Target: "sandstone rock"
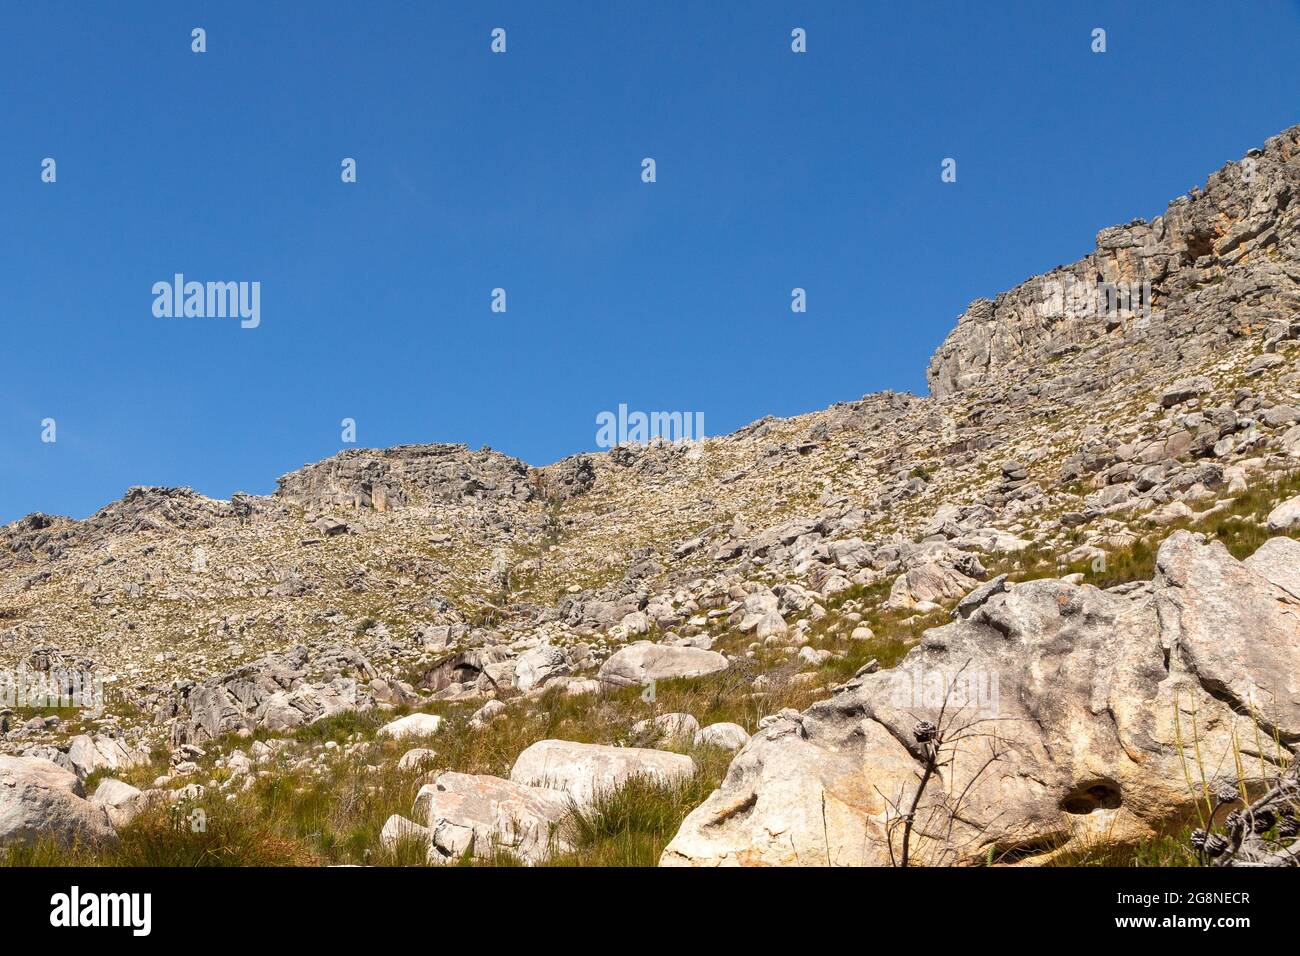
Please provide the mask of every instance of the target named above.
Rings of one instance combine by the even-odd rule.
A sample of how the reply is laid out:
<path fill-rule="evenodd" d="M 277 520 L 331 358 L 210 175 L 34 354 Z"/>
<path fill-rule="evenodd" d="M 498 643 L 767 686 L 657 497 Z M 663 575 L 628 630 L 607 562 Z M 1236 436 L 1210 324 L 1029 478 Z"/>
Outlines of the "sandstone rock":
<path fill-rule="evenodd" d="M 404 753 L 397 763 L 397 770 L 407 772 L 424 769 L 432 765 L 436 758 L 436 751 L 426 748 L 415 748 Z"/>
<path fill-rule="evenodd" d="M 614 791 L 632 778 L 641 777 L 667 785 L 684 782 L 695 774 L 695 764 L 690 757 L 659 750 L 587 744 L 560 740 L 544 740 L 531 745 L 519 755 L 511 771 L 510 780 L 520 784 L 563 791 L 580 806 L 590 805 L 597 796 Z"/>
<path fill-rule="evenodd" d="M 123 769 L 148 763 L 148 754 L 127 746 L 121 740 L 103 735 L 92 736 L 83 734 L 71 739 L 68 754 L 71 768 L 82 780 L 98 769 Z"/>
<path fill-rule="evenodd" d="M 1300 526 L 1300 496 L 1287 500 L 1273 509 L 1267 517 L 1267 525 L 1269 530 L 1276 531 L 1286 530 Z"/>
<path fill-rule="evenodd" d="M 582 696 L 599 693 L 602 688 L 601 682 L 594 679 L 570 680 L 564 687 L 564 696 L 569 697 Z"/>
<path fill-rule="evenodd" d="M 414 815 L 425 822 L 431 835 L 429 862 L 452 862 L 467 854 L 490 860 L 498 852 L 505 852 L 527 863 L 538 863 L 554 852 L 569 849 L 560 827 L 572 808 L 569 796 L 556 790 L 529 786 L 495 777 L 448 772 L 440 775 L 435 782 L 422 787 L 416 799 Z"/>
<path fill-rule="evenodd" d="M 410 706 L 417 703 L 419 699 L 410 685 L 401 681 L 390 682 L 382 679 L 374 679 L 369 684 L 370 693 L 376 701 L 396 706 Z"/>
<path fill-rule="evenodd" d="M 345 534 L 348 530 L 348 525 L 344 522 L 335 518 L 324 516 L 317 519 L 314 523 L 314 527 L 321 533 L 328 537 L 333 537 L 341 534 Z"/>
<path fill-rule="evenodd" d="M 977 585 L 978 581 L 947 565 L 931 561 L 901 574 L 895 581 L 885 605 L 891 608 L 906 609 L 923 602 L 935 604 L 962 596 Z"/>
<path fill-rule="evenodd" d="M 403 841 L 415 841 L 428 845 L 431 839 L 431 834 L 428 828 L 396 814 L 389 817 L 381 829 L 379 840 L 381 847 L 392 853 Z"/>
<path fill-rule="evenodd" d="M 1277 405 L 1265 410 L 1262 416 L 1263 422 L 1269 427 L 1274 428 L 1295 423 L 1300 417 L 1300 409 L 1290 405 Z"/>
<path fill-rule="evenodd" d="M 695 746 L 712 746 L 733 751 L 743 748 L 750 741 L 750 736 L 746 730 L 738 724 L 726 722 L 721 722 L 706 726 L 697 732 L 694 737 Z"/>
<path fill-rule="evenodd" d="M 1006 591 L 1007 574 L 1000 574 L 975 588 L 958 602 L 953 611 L 953 617 L 969 618 L 973 612 L 993 596 Z"/>
<path fill-rule="evenodd" d="M 978 859 L 989 851 L 1030 856 L 1075 840 L 1137 841 L 1193 812 L 1184 774 L 1199 752 L 1207 780 L 1233 764 L 1234 748 L 1243 745 L 1253 760 L 1274 761 L 1275 747 L 1258 754 L 1247 740 L 1295 739 L 1300 714 L 1300 602 L 1273 578 L 1294 587 L 1300 574 L 1300 548 L 1272 543 L 1256 562 L 1238 563 L 1218 542 L 1206 545 L 1187 532 L 1177 532 L 1160 547 L 1154 585 L 1119 595 L 1051 580 L 1028 581 L 990 597 L 968 617 L 929 631 L 897 668 L 861 676 L 803 714 L 785 713 L 768 722 L 734 762 L 721 787 L 690 815 L 664 853 L 663 864 L 889 864 L 889 823 L 915 791 L 919 754 L 912 734 L 917 718 L 937 721 L 945 690 L 951 688 L 947 733 L 952 736 L 977 719 L 985 736 L 958 748 L 950 767 L 923 797 L 917 818 L 933 837 L 916 843 L 917 858 L 933 863 Z M 963 793 L 957 819 L 945 809 Z M 1192 712 L 1200 739 L 1192 740 Z"/>
<path fill-rule="evenodd" d="M 563 649 L 547 645 L 542 645 L 525 652 L 517 659 L 514 671 L 514 684 L 520 691 L 527 691 L 542 685 L 550 678 L 568 673 L 569 665 Z"/>
<path fill-rule="evenodd" d="M 492 700 L 487 702 L 473 714 L 470 720 L 470 725 L 477 728 L 485 725 L 506 712 L 508 708 L 504 703 L 498 700 Z"/>
<path fill-rule="evenodd" d="M 356 709 L 358 704 L 357 688 L 352 680 L 340 678 L 327 684 L 313 685 L 302 683 L 287 691 L 277 691 L 265 699 L 254 715 L 255 725 L 274 732 L 280 732 L 306 725 L 325 718 Z"/>
<path fill-rule="evenodd" d="M 90 799 L 90 803 L 104 809 L 113 827 L 119 829 L 130 823 L 148 804 L 149 796 L 135 787 L 113 778 L 107 778 L 101 782 Z"/>
<path fill-rule="evenodd" d="M 177 682 L 156 715 L 156 721 L 171 723 L 171 743 L 201 743 L 230 733 L 249 732 L 258 727 L 276 731 L 292 729 L 344 711 L 365 709 L 374 703 L 367 689 L 358 688 L 357 680 L 364 679 L 367 684 L 377 676 L 371 663 L 353 647 L 329 646 L 313 652 L 301 644 L 284 653 L 271 654 L 201 683 Z M 336 673 L 328 681 L 308 681 L 306 670 L 310 665 Z"/>
<path fill-rule="evenodd" d="M 1208 392 L 1214 387 L 1206 376 L 1197 376 L 1192 378 L 1179 381 L 1163 391 L 1160 397 L 1160 404 L 1165 407 L 1171 407 Z"/>
<path fill-rule="evenodd" d="M 821 665 L 834 656 L 831 651 L 824 649 L 817 649 L 809 646 L 805 646 L 799 649 L 797 657 L 801 660 L 810 665 L 816 667 Z"/>
<path fill-rule="evenodd" d="M 1161 622 L 1161 638 L 1178 651 L 1183 663 L 1203 688 L 1242 713 L 1252 714 L 1269 735 L 1294 741 L 1300 728 L 1300 602 L 1291 591 L 1300 573 L 1300 542 L 1274 538 L 1244 562 L 1237 562 L 1219 541 L 1203 546 L 1188 532 L 1176 532 L 1161 546 L 1157 558 L 1158 582 L 1155 599 Z"/>
<path fill-rule="evenodd" d="M 638 738 L 648 738 L 651 745 L 662 743 L 675 743 L 683 741 L 692 741 L 700 729 L 699 723 L 692 715 L 684 713 L 668 713 L 649 719 L 640 721 L 632 726 L 631 733 Z"/>
<path fill-rule="evenodd" d="M 1168 525 L 1192 517 L 1194 513 L 1192 508 L 1180 501 L 1172 501 L 1153 511 L 1148 515 L 1149 520 L 1158 525 Z"/>
<path fill-rule="evenodd" d="M 1283 365 L 1287 362 L 1282 356 L 1272 353 L 1264 353 L 1252 360 L 1247 367 L 1245 373 L 1247 377 L 1255 377 L 1268 369 Z"/>
<path fill-rule="evenodd" d="M 111 839 L 116 836 L 106 810 L 87 801 L 77 775 L 46 760 L 22 757 L 0 756 L 0 845 L 11 843 L 31 844 L 46 837 L 63 844 Z"/>
<path fill-rule="evenodd" d="M 762 616 L 754 630 L 755 636 L 760 640 L 783 637 L 787 634 L 788 628 L 786 623 L 779 613 L 772 611 Z"/>
<path fill-rule="evenodd" d="M 1294 425 L 1284 433 L 1280 443 L 1283 453 L 1292 458 L 1300 457 L 1300 425 Z"/>
<path fill-rule="evenodd" d="M 728 667 L 728 660 L 719 653 L 688 647 L 682 647 L 639 641 L 621 649 L 604 662 L 598 673 L 598 681 L 613 686 L 642 686 L 651 681 L 704 676 L 724 670 Z"/>
<path fill-rule="evenodd" d="M 438 732 L 443 722 L 440 716 L 421 713 L 417 713 L 400 718 L 385 725 L 377 732 L 379 736 L 397 739 L 432 735 Z"/>

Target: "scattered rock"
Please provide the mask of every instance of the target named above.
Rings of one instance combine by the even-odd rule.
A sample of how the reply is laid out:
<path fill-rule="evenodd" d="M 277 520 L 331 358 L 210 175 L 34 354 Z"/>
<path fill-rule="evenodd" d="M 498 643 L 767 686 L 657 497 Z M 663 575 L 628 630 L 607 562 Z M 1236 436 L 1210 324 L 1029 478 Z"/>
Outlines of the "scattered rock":
<path fill-rule="evenodd" d="M 614 653 L 601 667 L 598 673 L 599 682 L 615 686 L 643 686 L 652 681 L 705 676 L 725 670 L 729 663 L 723 655 L 716 652 L 689 647 L 682 647 L 638 641 Z"/>
<path fill-rule="evenodd" d="M 400 771 L 413 771 L 425 769 L 432 765 L 437 756 L 436 751 L 425 748 L 418 748 L 407 751 L 399 760 L 396 767 Z"/>
<path fill-rule="evenodd" d="M 690 714 L 682 713 L 668 713 L 649 719 L 640 721 L 632 726 L 631 731 L 635 738 L 648 739 L 648 743 L 676 743 L 684 741 L 692 741 L 700 728 L 698 721 Z"/>
<path fill-rule="evenodd" d="M 423 844 L 428 845 L 431 839 L 431 834 L 428 828 L 398 815 L 391 815 L 381 829 L 379 840 L 381 847 L 392 853 L 403 841 L 416 841 Z"/>
<path fill-rule="evenodd" d="M 695 764 L 690 757 L 660 750 L 587 744 L 560 740 L 542 740 L 528 747 L 517 758 L 510 775 L 511 781 L 528 786 L 549 788 L 565 792 L 580 806 L 589 806 L 598 795 L 611 792 L 634 778 L 641 777 L 665 784 L 683 783 L 695 774 Z"/>
<path fill-rule="evenodd" d="M 400 718 L 385 725 L 378 731 L 379 736 L 387 737 L 395 739 L 403 739 L 411 737 L 430 736 L 436 734 L 441 727 L 443 721 L 440 716 L 421 713 L 417 713 Z"/>
<path fill-rule="evenodd" d="M 414 813 L 417 819 L 425 820 L 431 836 L 429 862 L 455 862 L 466 854 L 488 860 L 503 852 L 530 864 L 542 862 L 553 852 L 570 849 L 560 833 L 561 824 L 573 808 L 569 798 L 556 790 L 529 786 L 495 777 L 448 772 L 442 774 L 432 783 L 422 787 L 416 799 Z"/>
<path fill-rule="evenodd" d="M 698 731 L 694 737 L 694 745 L 699 746 L 712 746 L 733 751 L 743 748 L 750 741 L 750 736 L 744 728 L 734 723 L 723 722 L 709 725 Z"/>

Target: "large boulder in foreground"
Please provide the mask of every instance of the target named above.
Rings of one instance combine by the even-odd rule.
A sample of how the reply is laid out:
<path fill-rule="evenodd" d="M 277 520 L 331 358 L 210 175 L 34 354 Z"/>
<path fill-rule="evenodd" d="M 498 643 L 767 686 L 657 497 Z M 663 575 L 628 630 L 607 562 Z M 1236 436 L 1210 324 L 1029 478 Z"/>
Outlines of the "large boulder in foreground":
<path fill-rule="evenodd" d="M 518 757 L 512 769 L 510 779 L 516 783 L 562 791 L 579 807 L 590 805 L 597 796 L 610 793 L 634 778 L 641 778 L 667 785 L 683 782 L 690 779 L 696 771 L 694 761 L 688 756 L 659 750 L 580 743 L 558 740 L 542 740 L 528 747 Z"/>
<path fill-rule="evenodd" d="M 10 843 L 30 844 L 49 836 L 61 844 L 112 839 L 115 835 L 106 810 L 86 800 L 80 780 L 75 774 L 47 760 L 36 758 L 0 756 L 0 845 Z"/>
<path fill-rule="evenodd" d="M 467 853 L 477 858 L 488 859 L 503 851 L 528 864 L 542 863 L 552 852 L 569 850 L 560 833 L 562 823 L 574 806 L 567 795 L 555 790 L 523 785 L 492 776 L 446 772 L 420 790 L 416 800 L 414 814 L 426 826 L 430 839 L 429 862 L 454 862 Z"/>
<path fill-rule="evenodd" d="M 1258 790 L 1291 755 L 1273 741 L 1300 740 L 1300 542 L 1273 538 L 1245 562 L 1237 562 L 1222 545 L 1180 530 L 1160 546 L 1154 582 L 1110 591 L 1048 579 L 1009 585 L 951 623 L 929 631 L 898 667 L 856 678 L 802 714 L 787 710 L 766 723 L 733 762 L 720 788 L 688 816 L 660 860 L 664 865 L 889 865 L 901 851 L 900 813 L 914 798 L 923 754 L 914 734 L 919 719 L 937 724 L 954 743 L 951 761 L 924 792 L 916 813 L 912 863 L 942 864 L 985 859 L 1022 860 L 1088 842 L 1134 842 L 1193 819 L 1201 786 L 1236 778 L 1239 753 L 1249 789 Z"/>
<path fill-rule="evenodd" d="M 659 644 L 646 641 L 638 641 L 617 651 L 602 664 L 597 676 L 602 683 L 614 687 L 647 685 L 652 681 L 705 676 L 728 668 L 727 658 L 719 653 L 699 648 Z"/>

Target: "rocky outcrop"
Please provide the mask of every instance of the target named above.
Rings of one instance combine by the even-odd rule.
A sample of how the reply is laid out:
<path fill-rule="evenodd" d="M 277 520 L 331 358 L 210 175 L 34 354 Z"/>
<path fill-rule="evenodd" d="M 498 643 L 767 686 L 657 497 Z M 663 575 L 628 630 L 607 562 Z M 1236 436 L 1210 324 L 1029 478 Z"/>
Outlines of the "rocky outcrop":
<path fill-rule="evenodd" d="M 1260 790 L 1300 739 L 1300 542 L 1273 539 L 1246 562 L 1237 562 L 1221 544 L 1178 531 L 1162 545 L 1151 585 L 1108 592 L 1051 578 L 1007 585 L 949 624 L 929 631 L 897 668 L 862 675 L 804 713 L 787 712 L 770 721 L 738 755 L 720 789 L 690 814 L 662 857 L 667 865 L 887 865 L 901 853 L 899 816 L 916 795 L 923 751 L 915 733 L 919 721 L 930 721 L 949 740 L 948 763 L 919 799 L 912 862 L 942 863 L 1031 857 L 1095 837 L 1117 842 L 1140 840 L 1191 817 L 1200 782 L 1235 778 L 1238 753 L 1253 776 L 1245 785 Z"/>
<path fill-rule="evenodd" d="M 981 299 L 971 304 L 931 360 L 927 375 L 932 395 L 942 398 L 1005 378 L 1047 377 L 1052 364 L 1070 355 L 1069 367 L 1082 373 L 1075 380 L 1057 375 L 1061 387 L 1086 391 L 1145 366 L 1179 368 L 1176 359 L 1204 355 L 1224 340 L 1276 323 L 1288 327 L 1300 303 L 1300 275 L 1295 266 L 1300 240 L 1300 126 L 1269 139 L 1264 147 L 1212 174 L 1204 188 L 1172 201 L 1164 215 L 1149 223 L 1139 220 L 1098 233 L 1096 251 L 1079 262 L 1033 278 L 992 300 Z M 1151 306 L 1144 325 L 1140 309 L 1106 308 L 1117 300 L 1106 287 L 1143 298 L 1143 284 L 1149 284 Z M 1134 352 L 1150 353 L 1136 360 Z"/>
<path fill-rule="evenodd" d="M 738 754 L 726 784 L 669 855 L 678 862 L 881 862 L 927 746 L 915 738 L 915 720 L 934 709 L 934 680 L 962 673 L 961 689 L 997 718 L 996 733 L 961 739 L 963 750 L 927 788 L 920 812 L 931 824 L 956 803 L 952 827 L 932 824 L 913 845 L 919 859 L 965 861 L 981 847 L 1007 859 L 1039 856 L 1078 833 L 1138 839 L 1186 809 L 1179 785 L 1189 737 L 1203 741 L 1202 756 L 1259 727 L 1259 739 L 1293 743 L 1292 687 L 1272 671 L 1289 666 L 1291 602 L 1300 587 L 1287 541 L 1270 541 L 1245 563 L 1175 536 L 1153 580 L 1103 591 L 1083 586 L 1128 578 L 1173 528 L 1206 528 L 1238 552 L 1267 523 L 1275 533 L 1300 534 L 1300 322 L 1294 322 L 1296 129 L 1213 177 L 1157 221 L 1103 231 L 1094 256 L 973 307 L 940 350 L 931 368 L 934 397 L 888 391 L 783 420 L 771 415 L 730 434 L 690 444 L 619 448 L 531 469 L 510 456 L 441 444 L 346 452 L 283 477 L 274 496 L 235 495 L 227 503 L 175 488 L 137 488 L 83 522 L 36 513 L 0 529 L 0 751 L 46 759 L 84 776 L 171 744 L 170 768 L 157 787 L 232 797 L 281 771 L 341 780 L 341 771 L 394 763 L 405 773 L 478 768 L 476 735 L 531 740 L 539 727 L 603 744 L 548 742 L 519 756 L 522 788 L 549 779 L 583 798 L 644 774 L 677 781 L 690 769 L 685 757 L 644 747 L 721 747 Z M 413 838 L 441 847 L 439 858 L 498 841 L 507 781 L 484 779 L 456 815 L 446 814 L 439 837 L 419 820 L 394 817 L 379 839 L 383 847 Z M 372 739 L 367 733 L 293 733 L 316 721 L 360 708 L 414 713 L 437 709 L 438 752 L 396 758 L 406 747 L 389 738 L 412 724 L 427 735 L 436 719 L 425 712 Z M 1152 283 L 1150 315 L 1083 308 L 1065 295 L 1100 283 Z M 699 727 L 694 714 L 659 712 L 692 707 L 661 679 L 696 685 L 744 723 Z M 62 698 L 79 677 L 104 684 L 111 704 L 103 713 L 70 720 Z M 902 669 L 888 669 L 922 628 L 951 612 L 953 623 L 929 634 Z M 205 746 L 216 737 L 258 735 L 245 752 Z"/>
<path fill-rule="evenodd" d="M 93 737 L 82 734 L 71 739 L 67 755 L 70 768 L 83 780 L 92 773 L 101 769 L 115 770 L 128 768 L 148 763 L 150 755 L 120 740 L 101 734 Z"/>
<path fill-rule="evenodd" d="M 188 488 L 135 486 L 130 488 L 121 499 L 105 506 L 82 522 L 37 513 L 28 516 L 0 530 L 0 568 L 14 560 L 32 562 L 39 558 L 58 560 L 68 549 L 98 541 L 110 536 L 155 532 L 171 533 L 207 529 L 238 515 L 237 503 L 211 499 Z"/>
<path fill-rule="evenodd" d="M 371 663 L 352 648 L 330 647 L 314 652 L 301 644 L 283 655 L 273 654 L 203 683 L 180 682 L 173 686 L 155 717 L 155 722 L 169 724 L 171 744 L 196 744 L 230 733 L 250 733 L 254 730 L 284 731 L 347 711 L 366 709 L 374 704 L 369 688 L 360 683 L 376 676 Z M 312 672 L 325 671 L 320 679 L 311 680 Z"/>
<path fill-rule="evenodd" d="M 591 458 L 585 455 L 577 455 L 563 460 L 543 470 L 546 479 L 545 486 L 546 496 L 552 500 L 561 502 L 584 495 L 596 484 L 597 476 Z"/>
<path fill-rule="evenodd" d="M 538 490 L 524 462 L 490 450 L 471 452 L 463 445 L 403 445 L 387 449 L 351 449 L 279 478 L 275 497 L 312 511 L 334 508 L 367 509 L 383 512 L 428 501 L 455 501 L 466 498 L 531 500 Z"/>

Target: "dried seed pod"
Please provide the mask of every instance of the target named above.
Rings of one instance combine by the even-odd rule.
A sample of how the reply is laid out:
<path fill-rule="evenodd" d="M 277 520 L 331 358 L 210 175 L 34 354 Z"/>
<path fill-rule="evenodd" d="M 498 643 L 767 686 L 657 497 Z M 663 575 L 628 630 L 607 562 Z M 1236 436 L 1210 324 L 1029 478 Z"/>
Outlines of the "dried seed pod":
<path fill-rule="evenodd" d="M 920 743 L 927 743 L 932 741 L 938 736 L 938 728 L 933 724 L 927 721 L 922 720 L 915 725 L 914 732 L 914 737 Z"/>
<path fill-rule="evenodd" d="M 1225 781 L 1220 783 L 1215 787 L 1214 794 L 1215 798 L 1219 805 L 1223 805 L 1239 801 L 1241 797 L 1240 793 L 1235 783 L 1230 781 Z"/>
<path fill-rule="evenodd" d="M 1222 855 L 1229 847 L 1229 841 L 1219 833 L 1211 833 L 1206 836 L 1204 848 L 1207 854 L 1212 858 Z"/>
<path fill-rule="evenodd" d="M 1278 821 L 1277 815 L 1270 807 L 1262 807 L 1252 811 L 1249 815 L 1252 830 L 1256 833 L 1265 833 L 1273 828 Z"/>

